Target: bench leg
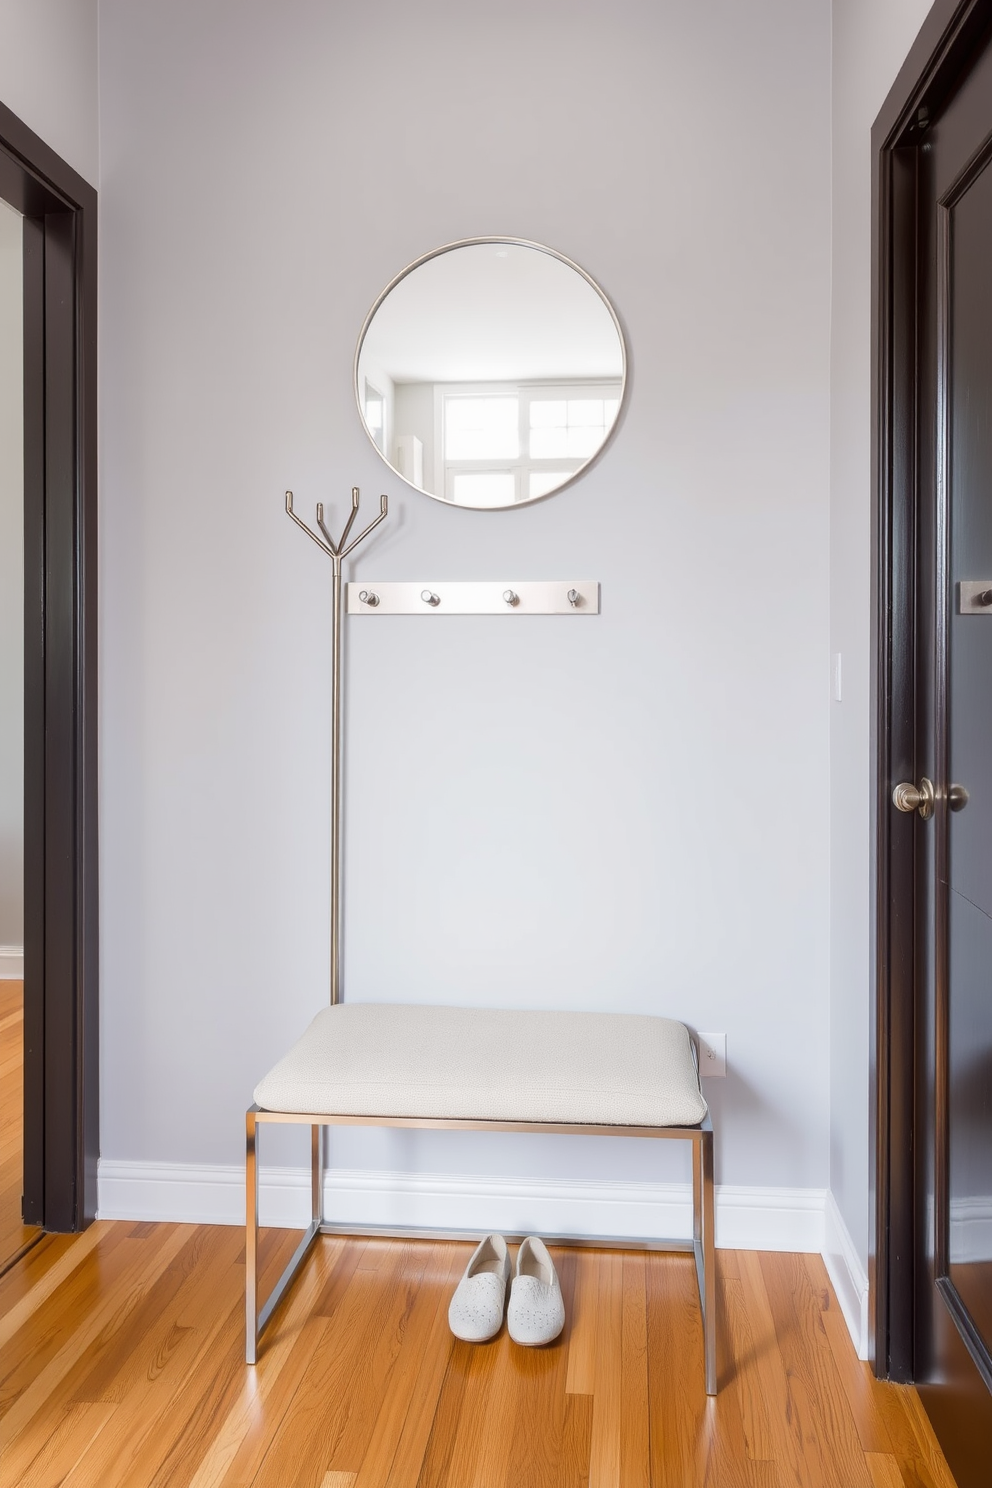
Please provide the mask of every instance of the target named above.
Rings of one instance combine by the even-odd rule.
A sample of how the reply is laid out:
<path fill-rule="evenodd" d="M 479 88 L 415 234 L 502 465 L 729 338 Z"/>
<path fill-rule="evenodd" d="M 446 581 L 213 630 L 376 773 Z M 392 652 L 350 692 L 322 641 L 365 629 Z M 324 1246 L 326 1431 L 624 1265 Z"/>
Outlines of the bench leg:
<path fill-rule="evenodd" d="M 703 1130 L 693 1144 L 693 1243 L 696 1259 L 704 1338 L 705 1391 L 709 1396 L 717 1393 L 717 1353 L 713 1136 L 712 1130 Z"/>
<path fill-rule="evenodd" d="M 314 1124 L 311 1128 L 311 1173 L 312 1223 L 319 1225 L 323 1222 L 322 1201 L 323 1173 L 322 1128 Z"/>
<path fill-rule="evenodd" d="M 322 1204 L 322 1160 L 321 1127 L 311 1125 L 311 1184 L 312 1214 L 311 1221 L 286 1267 L 263 1306 L 259 1309 L 258 1278 L 258 1221 L 257 1106 L 248 1110 L 246 1121 L 246 1364 L 256 1364 L 260 1338 L 273 1312 L 290 1286 L 320 1231 Z"/>
<path fill-rule="evenodd" d="M 246 1120 L 246 1363 L 256 1364 L 259 1332 L 258 1319 L 257 1264 L 258 1236 L 257 1124 L 254 1109 L 249 1109 Z"/>

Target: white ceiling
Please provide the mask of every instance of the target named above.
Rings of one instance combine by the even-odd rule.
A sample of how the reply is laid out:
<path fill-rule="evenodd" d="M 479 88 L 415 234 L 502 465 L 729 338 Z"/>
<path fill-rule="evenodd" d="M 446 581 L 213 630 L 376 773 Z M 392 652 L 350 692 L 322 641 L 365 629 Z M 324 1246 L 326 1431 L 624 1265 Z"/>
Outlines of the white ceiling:
<path fill-rule="evenodd" d="M 622 373 L 622 349 L 614 320 L 599 294 L 577 271 L 549 253 L 521 245 L 488 243 L 459 247 L 428 260 L 401 280 L 378 309 L 363 343 L 360 370 L 382 368 L 397 382 L 503 381 L 570 378 L 618 378 Z"/>

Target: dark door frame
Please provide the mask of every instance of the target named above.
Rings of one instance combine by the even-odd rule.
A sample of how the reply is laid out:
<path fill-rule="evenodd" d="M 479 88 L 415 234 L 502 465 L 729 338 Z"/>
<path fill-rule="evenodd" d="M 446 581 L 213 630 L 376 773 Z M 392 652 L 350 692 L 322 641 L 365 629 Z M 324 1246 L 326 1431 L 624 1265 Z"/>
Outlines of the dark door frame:
<path fill-rule="evenodd" d="M 919 1248 L 926 1243 L 918 1222 L 921 1189 L 940 1175 L 940 1131 L 919 1132 L 921 1050 L 929 1049 L 940 1069 L 939 1031 L 919 1026 L 914 968 L 928 933 L 915 909 L 914 817 L 895 813 L 890 800 L 893 784 L 928 773 L 917 756 L 915 720 L 918 698 L 930 684 L 918 671 L 913 637 L 932 620 L 917 611 L 915 585 L 917 544 L 930 542 L 927 498 L 917 485 L 917 453 L 934 434 L 916 403 L 920 374 L 919 345 L 924 333 L 917 298 L 918 162 L 928 126 L 992 31 L 992 0 L 936 0 L 872 129 L 872 467 L 873 675 L 874 983 L 875 1013 L 872 1043 L 870 1301 L 875 1373 L 900 1381 L 913 1380 Z"/>
<path fill-rule="evenodd" d="M 90 186 L 10 111 L 0 103 L 0 196 L 24 215 L 24 462 L 25 494 L 24 901 L 24 1221 L 53 1232 L 82 1229 L 95 1215 L 98 1142 L 97 591 L 97 194 Z"/>

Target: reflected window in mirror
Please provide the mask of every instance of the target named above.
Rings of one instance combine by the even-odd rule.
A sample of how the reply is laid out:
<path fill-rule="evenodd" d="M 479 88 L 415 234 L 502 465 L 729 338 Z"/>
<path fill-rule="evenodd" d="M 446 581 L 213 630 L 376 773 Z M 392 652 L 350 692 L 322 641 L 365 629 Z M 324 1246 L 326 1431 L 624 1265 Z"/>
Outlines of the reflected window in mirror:
<path fill-rule="evenodd" d="M 572 478 L 601 447 L 611 431 L 619 409 L 620 383 L 615 380 L 603 383 L 536 383 L 530 386 L 457 384 L 434 386 L 436 447 L 441 454 L 441 466 L 436 470 L 433 490 L 456 504 L 506 506 L 531 500 L 555 490 Z"/>
<path fill-rule="evenodd" d="M 507 508 L 536 500 L 567 485 L 600 453 L 615 426 L 624 393 L 626 352 L 617 316 L 603 293 L 583 270 L 552 250 L 518 240 L 479 239 L 445 247 L 411 265 L 383 291 L 365 322 L 356 356 L 356 392 L 366 431 L 394 472 L 436 499 L 471 508 Z"/>

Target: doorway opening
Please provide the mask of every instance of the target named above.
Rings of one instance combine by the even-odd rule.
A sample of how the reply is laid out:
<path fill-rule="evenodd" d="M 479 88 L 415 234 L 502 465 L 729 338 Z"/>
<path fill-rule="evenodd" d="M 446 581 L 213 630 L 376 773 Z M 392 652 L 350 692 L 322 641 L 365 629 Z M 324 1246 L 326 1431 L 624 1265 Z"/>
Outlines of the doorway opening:
<path fill-rule="evenodd" d="M 0 104 L 0 231 L 20 244 L 20 327 L 14 360 L 20 362 L 20 474 L 0 476 L 5 488 L 20 483 L 22 529 L 2 558 L 14 567 L 20 546 L 22 600 L 20 709 L 3 708 L 15 718 L 0 736 L 0 768 L 6 776 L 22 769 L 22 816 L 0 793 L 0 941 L 9 953 L 0 957 L 0 1033 L 14 1040 L 0 1055 L 16 1083 L 17 1042 L 23 1050 L 23 1116 L 19 1156 L 7 1117 L 15 1087 L 0 1089 L 4 1144 L 0 1153 L 0 1270 L 5 1265 L 3 1233 L 15 1250 L 40 1231 L 80 1230 L 95 1214 L 98 1146 L 96 600 L 96 192 L 14 115 Z M 9 1188 L 21 1210 L 11 1218 L 5 1203 Z M 12 535 L 17 514 L 5 509 Z M 23 986 L 21 1009 L 17 1007 L 16 985 Z"/>

